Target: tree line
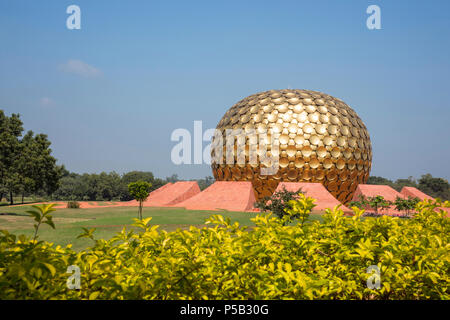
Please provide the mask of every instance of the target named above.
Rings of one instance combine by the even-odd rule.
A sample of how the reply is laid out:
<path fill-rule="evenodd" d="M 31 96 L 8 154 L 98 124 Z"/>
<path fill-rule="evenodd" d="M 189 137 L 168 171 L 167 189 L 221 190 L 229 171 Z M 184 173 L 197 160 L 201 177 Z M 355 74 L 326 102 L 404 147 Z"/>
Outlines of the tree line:
<path fill-rule="evenodd" d="M 22 199 L 27 194 L 42 192 L 50 195 L 58 189 L 61 172 L 62 167 L 56 165 L 56 159 L 51 155 L 52 151 L 50 148 L 51 143 L 45 134 L 34 134 L 33 131 L 28 131 L 24 134 L 23 124 L 18 114 L 13 114 L 9 117 L 4 114 L 3 110 L 0 110 L 0 201 L 6 194 L 9 198 L 12 205 L 14 200 L 13 195 L 21 195 Z"/>
<path fill-rule="evenodd" d="M 398 179 L 395 181 L 389 180 L 389 179 L 377 176 L 370 176 L 366 184 L 381 185 L 387 185 L 400 192 L 403 187 L 414 187 L 418 189 L 428 195 L 434 198 L 439 198 L 442 200 L 450 200 L 450 185 L 448 181 L 442 178 L 434 177 L 430 174 L 426 174 L 421 176 L 421 178 L 417 180 L 410 176 L 408 179 Z"/>
<path fill-rule="evenodd" d="M 52 200 L 69 200 L 92 201 L 110 201 L 114 200 L 121 201 L 129 201 L 133 199 L 128 190 L 128 185 L 133 182 L 142 181 L 151 183 L 150 192 L 155 190 L 170 182 L 173 183 L 179 181 L 179 177 L 175 174 L 164 179 L 156 178 L 152 172 L 148 171 L 132 171 L 120 175 L 114 171 L 109 173 L 103 172 L 99 174 L 94 173 L 90 174 L 86 173 L 82 174 L 75 173 L 64 170 L 62 177 L 60 181 L 60 186 L 52 195 Z M 205 188 L 214 182 L 213 177 L 207 177 L 197 180 L 201 190 Z"/>

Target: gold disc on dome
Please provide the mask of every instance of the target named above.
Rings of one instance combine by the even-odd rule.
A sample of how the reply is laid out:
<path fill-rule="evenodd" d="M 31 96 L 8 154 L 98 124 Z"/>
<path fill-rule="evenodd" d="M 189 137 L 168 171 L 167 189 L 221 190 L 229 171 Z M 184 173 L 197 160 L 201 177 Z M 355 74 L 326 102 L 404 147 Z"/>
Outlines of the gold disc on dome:
<path fill-rule="evenodd" d="M 296 179 L 298 175 L 298 171 L 295 169 L 290 169 L 287 174 L 289 179 L 292 180 Z"/>
<path fill-rule="evenodd" d="M 312 150 L 311 147 L 307 146 L 303 146 L 305 147 L 302 147 L 301 151 L 304 157 L 308 157 L 312 154 Z"/>
<path fill-rule="evenodd" d="M 314 131 L 314 127 L 310 124 L 305 124 L 302 128 L 303 132 L 307 134 L 309 134 L 313 132 Z"/>
<path fill-rule="evenodd" d="M 279 164 L 281 168 L 284 168 L 288 166 L 289 164 L 289 160 L 286 158 L 282 158 L 279 160 Z"/>
<path fill-rule="evenodd" d="M 309 166 L 314 169 L 318 168 L 320 164 L 319 160 L 315 158 L 312 158 L 309 163 Z"/>
<path fill-rule="evenodd" d="M 298 145 L 302 145 L 305 141 L 304 137 L 301 135 L 297 135 L 294 139 L 295 144 Z"/>
<path fill-rule="evenodd" d="M 289 140 L 289 136 L 285 134 L 284 134 L 280 136 L 279 139 L 280 144 L 288 144 Z"/>
<path fill-rule="evenodd" d="M 323 139 L 323 141 L 324 145 L 328 146 L 332 145 L 333 141 L 333 138 L 329 136 L 325 136 Z"/>
<path fill-rule="evenodd" d="M 318 147 L 316 151 L 316 154 L 319 156 L 317 157 L 323 158 L 327 155 L 327 151 L 325 147 L 321 146 L 322 147 Z"/>
<path fill-rule="evenodd" d="M 304 111 L 303 105 L 301 103 L 296 105 L 295 105 L 293 109 L 294 112 L 296 113 L 300 113 Z"/>
<path fill-rule="evenodd" d="M 303 158 L 297 158 L 295 161 L 295 167 L 298 168 L 302 168 L 304 166 L 305 162 Z"/>
<path fill-rule="evenodd" d="M 313 145 L 318 145 L 320 143 L 321 139 L 316 135 L 312 135 L 309 139 L 310 143 Z"/>
<path fill-rule="evenodd" d="M 286 152 L 289 157 L 292 157 L 296 155 L 297 151 L 296 147 L 292 145 L 291 145 L 287 147 Z"/>
<path fill-rule="evenodd" d="M 344 160 L 342 159 L 338 159 L 338 161 L 336 163 L 336 168 L 340 170 L 344 169 L 346 164 Z"/>
<path fill-rule="evenodd" d="M 270 122 L 276 122 L 278 118 L 277 114 L 272 113 L 267 116 L 267 120 Z"/>
<path fill-rule="evenodd" d="M 338 130 L 338 126 L 334 125 L 329 125 L 328 127 L 328 131 L 330 135 L 336 135 L 336 134 Z"/>
<path fill-rule="evenodd" d="M 307 169 L 303 171 L 301 175 L 301 177 L 304 181 L 308 181 L 311 180 L 311 174 L 310 170 Z"/>
<path fill-rule="evenodd" d="M 323 124 L 318 124 L 315 129 L 318 134 L 323 135 L 327 133 L 327 125 Z"/>
<path fill-rule="evenodd" d="M 331 151 L 330 154 L 331 152 L 332 157 L 336 158 L 340 158 L 339 157 L 341 154 L 341 152 L 339 148 L 338 147 L 334 147 Z"/>
<path fill-rule="evenodd" d="M 329 169 L 333 167 L 333 162 L 329 159 L 325 159 L 323 162 L 323 166 L 325 169 Z"/>
<path fill-rule="evenodd" d="M 316 175 L 316 179 L 319 180 L 323 180 L 325 176 L 325 171 L 320 169 L 318 171 L 317 169 Z"/>

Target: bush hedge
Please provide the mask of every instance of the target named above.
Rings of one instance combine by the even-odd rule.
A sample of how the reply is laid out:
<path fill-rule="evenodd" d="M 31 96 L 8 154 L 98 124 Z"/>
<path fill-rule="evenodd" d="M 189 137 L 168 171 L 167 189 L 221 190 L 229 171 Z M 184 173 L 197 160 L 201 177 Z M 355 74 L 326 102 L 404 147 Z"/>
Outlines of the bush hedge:
<path fill-rule="evenodd" d="M 141 232 L 123 230 L 110 240 L 94 239 L 93 230 L 86 230 L 82 236 L 93 238 L 93 247 L 77 253 L 69 247 L 65 248 L 11 234 L 3 230 L 0 234 L 0 299 L 449 299 L 450 267 L 450 223 L 445 211 L 435 209 L 450 204 L 437 201 L 418 202 L 414 219 L 400 219 L 396 217 L 362 218 L 363 211 L 354 207 L 354 217 L 346 217 L 338 207 L 325 212 L 323 222 L 309 221 L 303 224 L 287 225 L 271 214 L 262 214 L 253 219 L 256 227 L 248 229 L 215 214 L 207 222 L 212 226 L 171 232 L 159 231 L 157 225 L 151 225 L 151 218 L 136 221 L 135 225 Z M 69 275 L 66 268 L 72 265 L 79 267 L 81 274 L 81 289 L 69 290 L 66 285 Z M 377 266 L 381 272 L 379 289 L 367 287 L 374 275 L 366 271 L 369 266 Z"/>

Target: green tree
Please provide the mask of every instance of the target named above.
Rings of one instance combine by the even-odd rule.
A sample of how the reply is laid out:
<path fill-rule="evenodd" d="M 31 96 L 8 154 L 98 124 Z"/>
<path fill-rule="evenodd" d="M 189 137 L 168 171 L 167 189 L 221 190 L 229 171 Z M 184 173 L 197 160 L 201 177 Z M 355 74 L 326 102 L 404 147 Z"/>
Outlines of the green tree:
<path fill-rule="evenodd" d="M 159 178 L 155 178 L 152 172 L 138 171 L 132 171 L 124 174 L 121 178 L 119 196 L 121 201 L 128 201 L 134 198 L 129 194 L 128 190 L 128 186 L 131 182 L 142 181 L 146 181 L 152 185 L 150 192 L 166 184 L 166 182 Z"/>
<path fill-rule="evenodd" d="M 53 198 L 59 200 L 72 200 L 105 201 L 117 200 L 128 201 L 133 199 L 128 190 L 128 183 L 139 181 L 145 181 L 152 184 L 151 191 L 162 186 L 165 182 L 161 179 L 155 178 L 151 172 L 132 171 L 124 174 L 122 177 L 115 172 L 102 172 L 99 174 L 80 174 L 68 172 L 65 168 L 61 168 L 62 176 L 59 189 L 54 193 Z"/>
<path fill-rule="evenodd" d="M 179 178 L 177 174 L 173 174 L 169 177 L 166 177 L 166 179 L 167 183 L 171 182 L 173 183 L 179 181 Z"/>
<path fill-rule="evenodd" d="M 394 182 L 390 180 L 382 177 L 376 176 L 370 176 L 367 181 L 366 184 L 377 185 L 386 185 L 393 186 Z"/>
<path fill-rule="evenodd" d="M 207 176 L 203 179 L 198 179 L 197 182 L 199 186 L 200 190 L 204 190 L 205 189 L 211 185 L 215 182 L 215 179 L 211 176 Z"/>
<path fill-rule="evenodd" d="M 23 130 L 23 124 L 18 114 L 12 114 L 10 117 L 6 116 L 2 110 L 0 110 L 0 186 L 0 192 L 8 192 L 10 197 L 10 203 L 14 204 L 13 196 L 15 192 L 20 191 L 21 188 L 20 183 L 20 168 L 19 166 L 21 151 L 20 137 Z"/>
<path fill-rule="evenodd" d="M 378 214 L 378 211 L 381 207 L 381 209 L 389 207 L 392 204 L 382 196 L 378 195 L 379 196 L 371 197 L 367 197 L 367 201 L 369 206 L 373 209 L 374 209 L 375 213 Z"/>
<path fill-rule="evenodd" d="M 145 181 L 136 181 L 138 182 L 133 182 L 128 185 L 128 189 L 129 193 L 133 198 L 139 202 L 139 212 L 138 218 L 142 220 L 142 212 L 143 202 L 148 198 L 151 187 L 151 184 Z"/>
<path fill-rule="evenodd" d="M 416 197 L 417 198 L 408 197 L 408 199 L 397 197 L 393 204 L 395 205 L 396 210 L 401 211 L 406 211 L 406 215 L 409 216 L 412 209 L 413 211 L 416 205 L 416 204 L 420 202 L 420 199 Z"/>
<path fill-rule="evenodd" d="M 255 203 L 255 208 L 259 209 L 263 212 L 271 212 L 275 215 L 280 219 L 283 219 L 288 214 L 288 210 L 291 210 L 293 204 L 292 200 L 298 200 L 299 194 L 303 194 L 301 188 L 294 192 L 292 191 L 288 191 L 285 187 L 284 189 L 274 192 L 271 196 L 267 196 L 260 200 Z M 300 217 L 292 216 L 291 219 L 295 219 Z"/>
<path fill-rule="evenodd" d="M 440 178 L 434 177 L 430 174 L 423 175 L 419 181 L 418 188 L 423 192 L 435 198 L 439 198 L 445 200 L 450 199 L 450 186 L 447 180 Z"/>
<path fill-rule="evenodd" d="M 25 193 L 37 192 L 39 190 L 43 190 L 48 194 L 54 192 L 58 187 L 61 174 L 60 168 L 56 164 L 56 159 L 51 155 L 50 142 L 45 134 L 39 134 L 35 136 L 33 132 L 29 130 L 22 138 L 23 124 L 18 114 L 13 114 L 8 118 L 1 109 L 0 112 L 0 198 L 2 198 L 4 192 L 8 192 L 10 197 L 10 203 L 14 205 L 14 194 L 22 193 L 22 202 Z"/>
<path fill-rule="evenodd" d="M 355 201 L 351 201 L 349 204 L 350 207 L 356 207 L 361 210 L 365 209 L 369 204 L 367 198 L 362 194 L 361 194 L 358 196 L 359 200 Z"/>
<path fill-rule="evenodd" d="M 417 182 L 415 181 L 414 177 L 411 176 L 407 178 L 409 179 L 397 179 L 395 182 L 393 187 L 398 191 L 401 191 L 402 188 L 406 186 L 407 187 L 413 187 L 417 188 L 418 186 Z"/>
<path fill-rule="evenodd" d="M 51 154 L 52 150 L 50 148 L 51 143 L 45 134 L 39 134 L 35 136 L 32 131 L 28 131 L 21 140 L 22 152 L 19 164 L 21 175 L 20 179 L 21 179 L 20 185 L 22 186 L 22 203 L 25 192 L 26 194 L 36 193 L 41 190 L 50 195 L 58 189 L 60 180 L 62 176 L 62 167 L 56 165 L 56 160 Z"/>

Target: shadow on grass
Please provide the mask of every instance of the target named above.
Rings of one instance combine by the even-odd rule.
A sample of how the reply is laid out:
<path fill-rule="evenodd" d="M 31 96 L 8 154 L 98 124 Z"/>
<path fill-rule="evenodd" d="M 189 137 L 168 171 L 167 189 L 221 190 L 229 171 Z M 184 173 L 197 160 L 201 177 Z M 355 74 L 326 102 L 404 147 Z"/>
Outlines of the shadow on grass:
<path fill-rule="evenodd" d="M 12 207 L 28 205 L 38 204 L 44 202 L 46 202 L 46 200 L 37 200 L 33 201 L 26 201 L 18 203 L 15 203 L 11 205 L 9 202 L 0 202 L 0 207 Z"/>
<path fill-rule="evenodd" d="M 5 212 L 0 212 L 0 216 L 24 216 L 28 217 L 30 216 L 29 214 L 21 213 Z"/>

